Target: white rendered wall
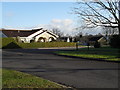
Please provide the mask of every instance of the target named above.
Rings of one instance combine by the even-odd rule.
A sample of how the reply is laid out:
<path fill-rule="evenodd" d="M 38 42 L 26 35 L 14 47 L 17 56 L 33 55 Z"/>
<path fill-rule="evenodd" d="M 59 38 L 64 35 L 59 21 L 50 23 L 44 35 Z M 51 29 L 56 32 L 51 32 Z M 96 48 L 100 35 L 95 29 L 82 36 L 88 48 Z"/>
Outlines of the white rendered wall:
<path fill-rule="evenodd" d="M 40 37 L 46 38 L 47 43 L 48 42 L 50 37 L 54 38 L 56 41 L 57 37 L 56 39 L 53 35 L 46 33 L 48 32 L 45 32 L 35 37 L 35 41 L 37 42 Z"/>
<path fill-rule="evenodd" d="M 23 41 L 25 43 L 30 43 L 30 40 L 32 40 L 32 38 L 24 37 L 20 37 L 21 41 Z"/>

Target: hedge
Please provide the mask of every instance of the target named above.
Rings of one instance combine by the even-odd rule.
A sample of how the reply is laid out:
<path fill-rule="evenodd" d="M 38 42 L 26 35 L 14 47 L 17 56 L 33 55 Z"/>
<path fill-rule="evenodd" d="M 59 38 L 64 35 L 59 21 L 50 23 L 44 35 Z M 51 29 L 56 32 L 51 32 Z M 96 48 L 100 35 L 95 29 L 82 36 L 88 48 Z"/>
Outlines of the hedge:
<path fill-rule="evenodd" d="M 75 46 L 75 43 L 71 43 L 63 42 L 43 42 L 39 43 L 19 43 L 17 44 L 23 48 L 41 48 L 54 47 L 70 47 Z"/>
<path fill-rule="evenodd" d="M 17 43 L 16 42 L 13 38 L 2 38 L 2 42 L 1 40 L 2 46 L 0 48 L 8 45 L 9 43 L 13 42 Z"/>
<path fill-rule="evenodd" d="M 114 48 L 120 48 L 120 35 L 113 35 L 110 39 L 110 46 Z"/>
<path fill-rule="evenodd" d="M 74 47 L 75 45 L 75 43 L 73 42 L 40 42 L 26 43 L 19 43 L 15 40 L 12 38 L 2 38 L 2 47 L 3 49 L 8 48 L 42 48 L 55 47 Z"/>

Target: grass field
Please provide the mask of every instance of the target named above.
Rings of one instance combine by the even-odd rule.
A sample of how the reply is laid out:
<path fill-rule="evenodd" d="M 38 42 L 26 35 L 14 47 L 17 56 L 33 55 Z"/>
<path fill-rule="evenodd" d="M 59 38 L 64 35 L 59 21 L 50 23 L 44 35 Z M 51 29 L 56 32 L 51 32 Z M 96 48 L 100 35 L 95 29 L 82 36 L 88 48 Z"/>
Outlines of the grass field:
<path fill-rule="evenodd" d="M 62 51 L 56 52 L 57 54 L 71 56 L 81 57 L 88 58 L 95 58 L 99 59 L 97 58 L 111 61 L 120 61 L 120 55 L 119 57 L 120 54 L 119 49 L 115 48 L 107 47 L 102 47 L 100 48 L 90 48 L 89 50 L 86 48 L 82 48 L 77 51 L 76 50 L 70 51 Z"/>
<path fill-rule="evenodd" d="M 31 74 L 26 74 L 21 72 L 10 70 L 3 69 L 2 72 L 2 87 L 5 88 L 63 88 L 63 86 L 47 80 L 34 76 L 30 75 Z"/>

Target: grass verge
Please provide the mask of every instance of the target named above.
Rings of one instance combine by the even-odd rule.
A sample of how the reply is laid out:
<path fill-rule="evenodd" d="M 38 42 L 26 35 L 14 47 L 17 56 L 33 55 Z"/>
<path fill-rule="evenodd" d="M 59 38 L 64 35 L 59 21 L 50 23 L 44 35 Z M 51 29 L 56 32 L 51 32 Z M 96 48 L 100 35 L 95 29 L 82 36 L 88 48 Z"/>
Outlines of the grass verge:
<path fill-rule="evenodd" d="M 2 90 L 2 69 L 0 67 L 0 90 Z"/>
<path fill-rule="evenodd" d="M 43 79 L 29 74 L 27 74 L 20 72 L 12 70 L 8 70 L 4 69 L 2 71 L 2 87 L 5 88 L 63 88 L 63 86 L 56 83 L 52 82 L 48 80 Z"/>
<path fill-rule="evenodd" d="M 102 59 L 110 61 L 120 61 L 119 52 L 120 54 L 119 49 L 115 48 L 107 47 L 102 47 L 100 48 L 90 48 L 89 50 L 86 48 L 82 48 L 77 51 L 76 50 L 70 51 L 60 51 L 56 52 L 57 54 L 62 55 L 73 56 L 87 58 L 92 58 L 97 59 L 95 58 L 100 59 Z"/>

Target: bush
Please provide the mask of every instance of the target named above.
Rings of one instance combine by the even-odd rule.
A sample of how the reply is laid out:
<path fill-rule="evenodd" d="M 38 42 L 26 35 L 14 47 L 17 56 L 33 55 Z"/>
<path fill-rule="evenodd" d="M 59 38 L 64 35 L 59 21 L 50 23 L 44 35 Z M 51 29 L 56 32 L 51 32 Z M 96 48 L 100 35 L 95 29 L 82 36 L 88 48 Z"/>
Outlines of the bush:
<path fill-rule="evenodd" d="M 18 43 L 19 46 L 23 48 L 43 48 L 56 47 L 71 47 L 75 46 L 75 43 L 69 42 L 35 42 L 31 43 Z"/>
<path fill-rule="evenodd" d="M 110 46 L 114 48 L 120 48 L 120 35 L 113 35 L 110 39 Z"/>
<path fill-rule="evenodd" d="M 13 38 L 9 37 L 10 38 L 2 38 L 2 43 L 1 44 L 2 46 L 0 48 L 4 47 L 11 43 L 11 42 L 15 42 L 16 44 L 16 42 Z"/>
<path fill-rule="evenodd" d="M 101 47 L 99 42 L 97 40 L 94 45 L 94 48 L 100 48 Z"/>
<path fill-rule="evenodd" d="M 16 49 L 21 48 L 17 43 L 13 42 L 12 42 L 7 45 L 1 48 L 4 49 Z"/>

